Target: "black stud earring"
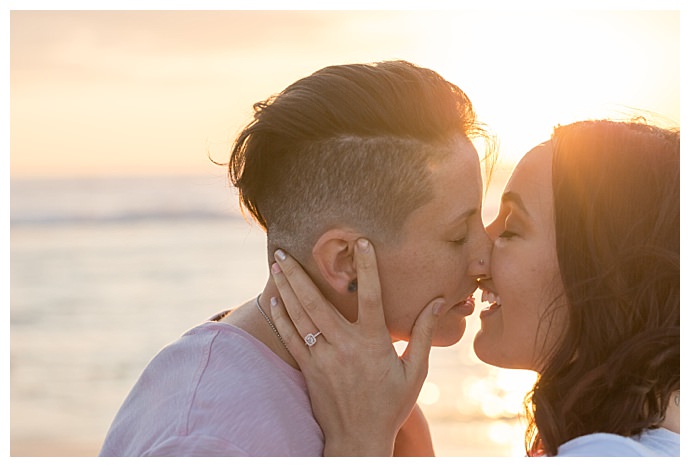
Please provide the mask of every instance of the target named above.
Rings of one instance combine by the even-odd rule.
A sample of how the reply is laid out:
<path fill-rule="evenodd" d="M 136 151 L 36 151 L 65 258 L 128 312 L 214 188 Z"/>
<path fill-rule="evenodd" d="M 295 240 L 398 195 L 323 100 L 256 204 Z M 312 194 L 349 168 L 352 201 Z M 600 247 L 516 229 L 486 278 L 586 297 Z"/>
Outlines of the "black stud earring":
<path fill-rule="evenodd" d="M 348 284 L 348 292 L 353 292 L 357 291 L 357 281 L 358 280 L 354 279 Z"/>

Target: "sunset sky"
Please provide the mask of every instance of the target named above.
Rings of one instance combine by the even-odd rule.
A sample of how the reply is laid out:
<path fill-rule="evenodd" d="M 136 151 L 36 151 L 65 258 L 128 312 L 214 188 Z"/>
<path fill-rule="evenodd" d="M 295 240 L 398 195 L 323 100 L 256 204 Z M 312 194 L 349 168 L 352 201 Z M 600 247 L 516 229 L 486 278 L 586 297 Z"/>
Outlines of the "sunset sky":
<path fill-rule="evenodd" d="M 427 10 L 336 11 L 10 11 L 10 173 L 12 177 L 47 176 L 218 173 L 206 154 L 224 162 L 231 140 L 251 116 L 252 104 L 282 90 L 290 83 L 326 65 L 402 58 L 435 70 L 469 94 L 481 118 L 499 137 L 502 157 L 510 162 L 547 137 L 554 125 L 592 117 L 624 118 L 641 114 L 665 125 L 680 125 L 680 11 L 628 10 Z"/>

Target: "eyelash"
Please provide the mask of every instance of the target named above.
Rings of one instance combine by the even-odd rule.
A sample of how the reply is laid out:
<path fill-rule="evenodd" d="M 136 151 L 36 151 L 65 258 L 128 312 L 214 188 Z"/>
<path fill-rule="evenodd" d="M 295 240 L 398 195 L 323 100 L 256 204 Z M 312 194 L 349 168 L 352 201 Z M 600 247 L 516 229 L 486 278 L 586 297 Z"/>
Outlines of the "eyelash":
<path fill-rule="evenodd" d="M 459 245 L 462 245 L 466 244 L 467 240 L 467 237 L 460 238 L 462 239 L 452 241 L 452 243 Z"/>
<path fill-rule="evenodd" d="M 500 238 L 504 238 L 509 239 L 517 235 L 513 232 L 509 231 L 503 231 L 499 236 Z"/>

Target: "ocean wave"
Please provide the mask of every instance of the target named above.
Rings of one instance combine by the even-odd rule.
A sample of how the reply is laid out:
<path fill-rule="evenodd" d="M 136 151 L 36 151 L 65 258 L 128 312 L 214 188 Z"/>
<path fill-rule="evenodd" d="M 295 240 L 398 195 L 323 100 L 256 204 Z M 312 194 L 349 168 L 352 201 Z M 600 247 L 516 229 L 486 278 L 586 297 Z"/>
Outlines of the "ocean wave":
<path fill-rule="evenodd" d="M 226 220 L 233 221 L 243 220 L 242 216 L 234 213 L 227 213 L 211 211 L 189 211 L 153 212 L 144 212 L 105 213 L 98 215 L 86 214 L 82 215 L 74 213 L 46 213 L 35 215 L 27 214 L 10 216 L 10 226 L 27 226 L 81 224 L 115 224 L 160 221 Z"/>
<path fill-rule="evenodd" d="M 152 221 L 187 221 L 220 219 L 235 220 L 242 219 L 235 194 L 228 188 L 226 180 L 216 177 L 124 177 L 120 178 L 99 178 L 43 180 L 39 179 L 11 180 L 10 201 L 10 226 L 33 225 L 46 225 L 88 223 L 122 223 Z"/>

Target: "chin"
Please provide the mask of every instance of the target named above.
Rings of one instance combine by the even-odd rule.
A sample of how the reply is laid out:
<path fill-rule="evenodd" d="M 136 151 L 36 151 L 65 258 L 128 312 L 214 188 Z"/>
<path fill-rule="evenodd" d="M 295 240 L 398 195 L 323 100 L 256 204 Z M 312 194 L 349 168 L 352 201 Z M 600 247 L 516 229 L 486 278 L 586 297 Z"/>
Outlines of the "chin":
<path fill-rule="evenodd" d="M 499 351 L 495 345 L 491 345 L 487 340 L 487 336 L 481 334 L 484 332 L 480 330 L 475 337 L 473 344 L 473 350 L 478 359 L 487 364 L 495 367 L 507 369 L 526 369 L 514 362 L 512 356 L 509 356 Z"/>
<path fill-rule="evenodd" d="M 449 347 L 459 342 L 462 336 L 457 337 L 445 339 L 441 339 L 433 338 L 432 341 L 432 346 L 435 347 Z"/>
<path fill-rule="evenodd" d="M 474 353 L 480 361 L 493 365 L 492 359 L 490 358 L 491 354 L 491 351 L 487 352 L 483 351 L 486 345 L 486 337 L 487 336 L 483 335 L 484 330 L 480 329 L 474 337 L 474 341 L 472 343 L 472 348 L 474 349 Z"/>
<path fill-rule="evenodd" d="M 434 332 L 432 339 L 432 346 L 441 347 L 448 347 L 453 345 L 460 341 L 465 332 L 466 326 L 464 318 L 461 322 L 456 322 L 447 325 L 443 322 Z"/>
<path fill-rule="evenodd" d="M 495 359 L 491 358 L 491 351 L 485 351 L 486 341 L 485 343 L 487 337 L 483 335 L 483 330 L 480 329 L 475 336 L 473 343 L 473 349 L 476 356 L 483 362 L 490 365 L 499 366 L 495 363 Z"/>

